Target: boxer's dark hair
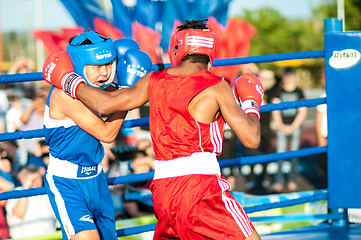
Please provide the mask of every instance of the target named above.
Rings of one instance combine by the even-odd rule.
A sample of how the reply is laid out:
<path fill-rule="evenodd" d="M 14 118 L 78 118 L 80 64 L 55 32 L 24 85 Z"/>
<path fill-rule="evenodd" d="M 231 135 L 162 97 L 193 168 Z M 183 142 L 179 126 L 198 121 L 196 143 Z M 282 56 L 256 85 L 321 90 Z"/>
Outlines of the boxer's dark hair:
<path fill-rule="evenodd" d="M 206 20 L 190 20 L 192 21 L 186 20 L 186 23 L 177 27 L 178 31 L 184 30 L 187 29 L 208 29 L 208 28 L 204 22 L 208 21 L 208 19 L 204 19 Z"/>
<path fill-rule="evenodd" d="M 205 23 L 205 22 L 209 20 L 207 19 L 203 20 L 186 20 L 186 23 L 177 27 L 178 31 L 186 30 L 187 29 L 208 29 L 208 28 Z M 189 54 L 185 56 L 184 56 L 181 61 L 187 60 L 190 59 L 192 63 L 198 63 L 196 62 L 203 63 L 207 63 L 209 62 L 209 58 L 207 55 L 193 54 Z"/>

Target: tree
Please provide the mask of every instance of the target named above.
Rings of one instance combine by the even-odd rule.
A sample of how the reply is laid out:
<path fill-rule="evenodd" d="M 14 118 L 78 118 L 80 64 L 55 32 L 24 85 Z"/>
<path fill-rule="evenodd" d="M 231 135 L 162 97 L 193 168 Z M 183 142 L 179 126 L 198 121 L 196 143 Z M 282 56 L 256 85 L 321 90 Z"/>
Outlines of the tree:
<path fill-rule="evenodd" d="M 252 38 L 251 55 L 257 55 L 272 54 L 304 51 L 317 50 L 323 49 L 323 29 L 319 21 L 311 19 L 288 19 L 280 15 L 278 11 L 268 7 L 252 11 L 246 10 L 243 18 L 257 28 L 258 34 Z"/>
<path fill-rule="evenodd" d="M 259 31 L 252 39 L 250 52 L 249 56 L 254 56 L 285 53 L 309 51 L 316 50 L 320 50 L 324 49 L 323 40 L 323 18 L 299 19 L 289 19 L 283 16 L 276 10 L 269 7 L 266 7 L 255 10 L 245 10 L 243 15 L 241 17 L 254 26 Z M 305 71 L 310 72 L 306 75 L 313 76 L 308 80 L 313 82 L 312 86 L 318 86 L 319 76 L 323 63 L 323 59 L 315 59 L 310 62 L 309 60 L 301 61 L 301 63 L 298 67 Z M 264 68 L 272 70 L 277 73 L 280 67 L 272 63 L 263 63 L 257 65 L 261 68 Z M 311 84 L 305 84 L 308 86 Z"/>
<path fill-rule="evenodd" d="M 345 30 L 348 31 L 357 30 L 357 31 L 361 30 L 361 17 L 360 19 L 361 11 L 361 0 L 344 0 L 345 8 L 345 20 L 344 18 Z M 322 17 L 326 18 L 337 17 L 337 1 L 335 0 L 324 0 L 319 6 L 314 9 L 313 8 L 313 13 Z"/>

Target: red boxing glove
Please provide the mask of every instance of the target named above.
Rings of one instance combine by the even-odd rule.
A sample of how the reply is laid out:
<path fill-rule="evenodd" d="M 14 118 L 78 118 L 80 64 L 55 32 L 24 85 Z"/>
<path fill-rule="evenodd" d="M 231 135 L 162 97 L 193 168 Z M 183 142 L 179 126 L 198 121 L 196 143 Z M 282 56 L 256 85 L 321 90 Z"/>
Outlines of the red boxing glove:
<path fill-rule="evenodd" d="M 235 80 L 235 94 L 237 98 L 241 103 L 242 108 L 245 113 L 248 114 L 252 113 L 257 115 L 260 120 L 260 115 L 259 108 L 262 102 L 264 94 L 264 89 L 262 84 L 258 77 L 250 73 L 245 73 Z"/>
<path fill-rule="evenodd" d="M 60 89 L 63 89 L 67 94 L 73 98 L 77 99 L 76 94 L 76 90 L 79 84 L 82 82 L 86 83 L 84 79 L 80 76 L 74 72 L 74 69 L 71 61 L 66 51 L 63 51 L 56 54 L 49 54 L 44 63 L 42 72 L 43 74 L 44 80 Z"/>

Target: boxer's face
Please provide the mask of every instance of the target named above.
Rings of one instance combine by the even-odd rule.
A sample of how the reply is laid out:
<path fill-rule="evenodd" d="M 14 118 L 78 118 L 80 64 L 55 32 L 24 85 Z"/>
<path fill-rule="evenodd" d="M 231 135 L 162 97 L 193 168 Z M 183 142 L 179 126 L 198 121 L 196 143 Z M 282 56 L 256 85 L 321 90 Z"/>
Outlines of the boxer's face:
<path fill-rule="evenodd" d="M 85 70 L 86 76 L 89 82 L 94 85 L 101 87 L 104 85 L 111 75 L 112 65 L 113 61 L 109 63 L 102 65 L 87 65 L 85 66 Z"/>

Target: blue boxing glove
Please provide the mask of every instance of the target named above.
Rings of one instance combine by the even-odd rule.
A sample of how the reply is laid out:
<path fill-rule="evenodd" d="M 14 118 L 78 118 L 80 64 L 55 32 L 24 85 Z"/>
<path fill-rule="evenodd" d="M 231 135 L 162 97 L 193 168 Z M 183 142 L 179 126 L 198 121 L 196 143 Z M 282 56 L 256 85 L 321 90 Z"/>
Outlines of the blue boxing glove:
<path fill-rule="evenodd" d="M 139 46 L 137 42 L 134 40 L 127 38 L 122 38 L 114 41 L 115 46 L 117 51 L 118 59 L 119 61 L 119 58 L 123 58 L 124 55 L 126 51 L 127 51 L 130 49 L 135 49 L 139 50 Z"/>
<path fill-rule="evenodd" d="M 140 50 L 131 49 L 126 51 L 124 55 L 124 62 L 118 62 L 118 73 L 117 71 L 118 84 L 122 87 L 129 87 L 134 85 L 139 79 L 145 75 L 151 70 L 152 66 L 152 62 L 150 57 L 144 52 Z"/>
<path fill-rule="evenodd" d="M 117 67 L 117 81 L 118 87 L 126 87 L 133 86 L 139 79 L 145 75 L 150 71 L 152 67 L 152 63 L 150 57 L 143 51 L 139 50 L 139 46 L 137 42 L 131 39 L 126 38 L 122 38 L 114 41 L 117 51 L 117 60 L 118 58 Z"/>

